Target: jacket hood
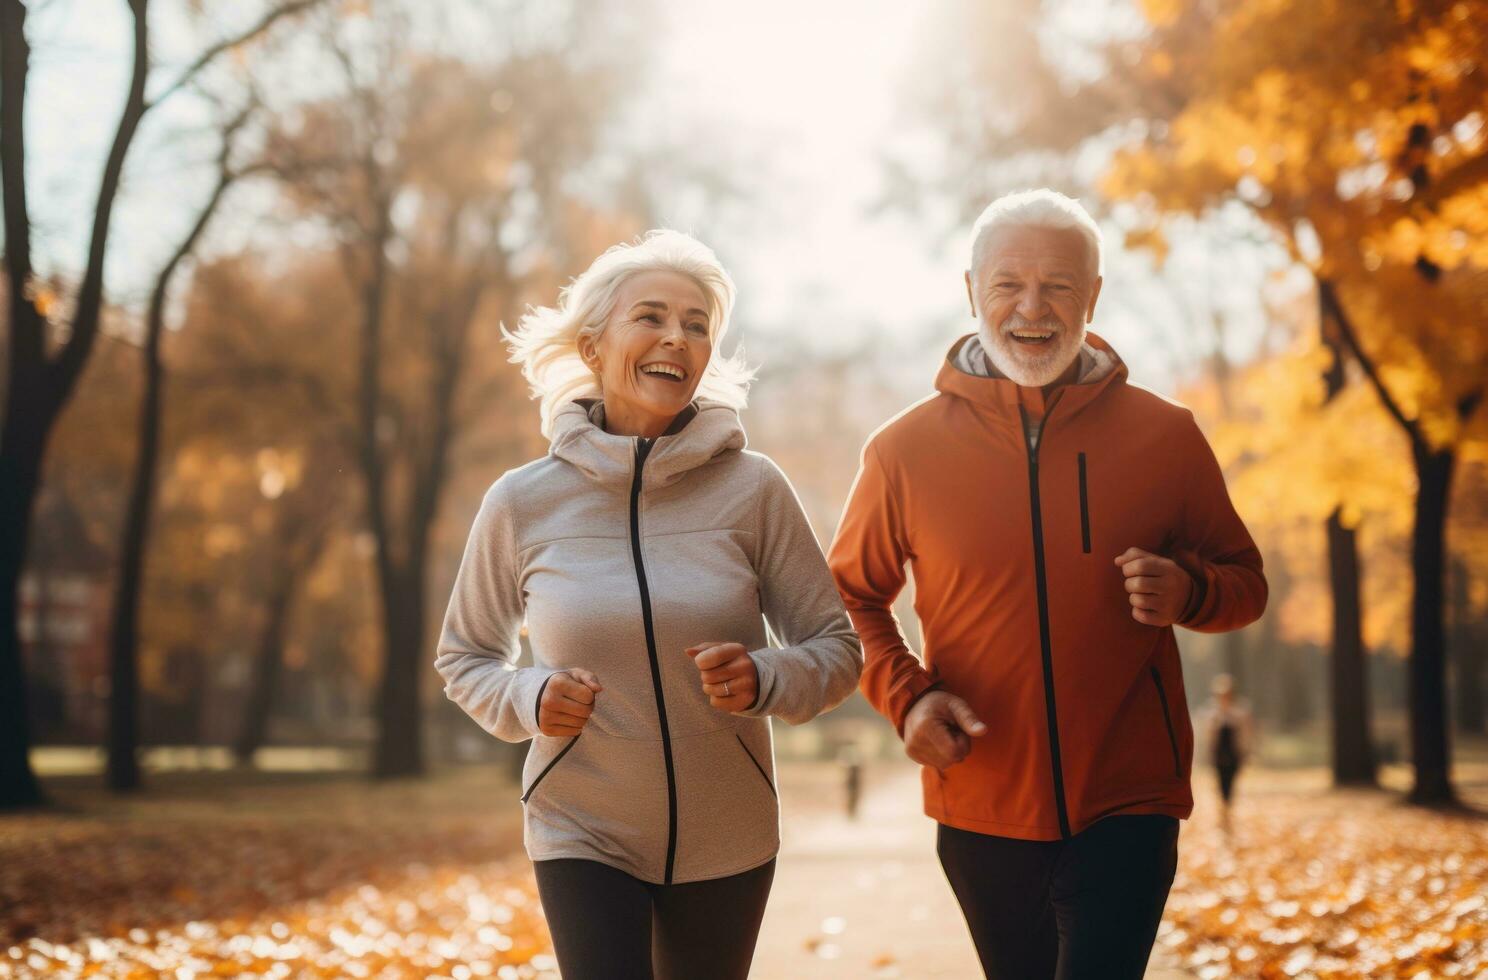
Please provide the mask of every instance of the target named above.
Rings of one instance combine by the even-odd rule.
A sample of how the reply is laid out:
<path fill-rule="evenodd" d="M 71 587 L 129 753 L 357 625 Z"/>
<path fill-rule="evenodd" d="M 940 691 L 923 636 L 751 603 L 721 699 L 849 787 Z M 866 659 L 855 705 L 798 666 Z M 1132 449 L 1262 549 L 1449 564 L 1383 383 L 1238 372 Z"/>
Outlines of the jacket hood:
<path fill-rule="evenodd" d="M 736 409 L 723 404 L 699 399 L 682 412 L 667 433 L 654 439 L 643 470 L 645 488 L 669 486 L 687 473 L 726 453 L 744 450 L 747 440 Z M 550 454 L 567 462 L 598 483 L 629 486 L 633 476 L 637 437 L 615 435 L 604 431 L 604 403 L 596 399 L 578 399 L 562 407 L 554 417 Z"/>
<path fill-rule="evenodd" d="M 1077 411 L 1095 399 L 1111 385 L 1125 384 L 1129 371 L 1118 354 L 1102 337 L 1088 331 L 1079 355 L 1083 365 L 1076 381 L 1053 392 L 1046 403 L 1041 389 L 1022 387 L 1010 379 L 997 375 L 988 362 L 975 333 L 959 338 L 949 350 L 936 379 L 935 386 L 937 391 L 960 398 L 1016 420 L 1020 419 L 1020 405 L 1031 404 L 1043 412 L 1057 399 L 1065 406 L 1060 412 Z"/>

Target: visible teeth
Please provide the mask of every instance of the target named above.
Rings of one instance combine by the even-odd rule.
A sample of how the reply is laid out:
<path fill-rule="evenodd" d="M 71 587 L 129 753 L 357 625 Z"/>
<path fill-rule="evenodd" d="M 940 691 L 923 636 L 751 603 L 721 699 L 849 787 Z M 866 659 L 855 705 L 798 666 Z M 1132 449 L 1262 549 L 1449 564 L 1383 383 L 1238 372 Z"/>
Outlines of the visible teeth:
<path fill-rule="evenodd" d="M 1014 330 L 1012 332 L 1014 336 L 1022 338 L 1037 339 L 1045 339 L 1053 335 L 1052 333 L 1030 332 L 1031 331 Z"/>
<path fill-rule="evenodd" d="M 660 363 L 655 363 L 641 366 L 641 371 L 652 374 L 660 374 L 670 376 L 681 380 L 685 380 L 685 372 L 681 369 L 672 365 Z"/>

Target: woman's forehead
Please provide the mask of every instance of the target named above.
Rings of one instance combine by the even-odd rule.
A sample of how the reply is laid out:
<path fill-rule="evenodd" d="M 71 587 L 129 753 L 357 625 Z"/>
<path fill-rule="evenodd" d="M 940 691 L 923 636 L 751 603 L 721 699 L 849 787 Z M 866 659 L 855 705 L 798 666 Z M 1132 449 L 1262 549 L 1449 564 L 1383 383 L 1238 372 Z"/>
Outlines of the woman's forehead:
<path fill-rule="evenodd" d="M 647 304 L 684 313 L 699 313 L 707 316 L 707 299 L 700 285 L 690 277 L 670 270 L 650 270 L 630 276 L 622 283 L 618 292 L 619 308 L 626 311 L 639 304 Z"/>

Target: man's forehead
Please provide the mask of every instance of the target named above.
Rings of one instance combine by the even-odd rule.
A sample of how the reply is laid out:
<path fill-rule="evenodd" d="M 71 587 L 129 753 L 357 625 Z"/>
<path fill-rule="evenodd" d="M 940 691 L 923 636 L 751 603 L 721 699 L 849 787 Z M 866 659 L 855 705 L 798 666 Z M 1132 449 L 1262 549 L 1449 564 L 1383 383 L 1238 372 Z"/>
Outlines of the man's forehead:
<path fill-rule="evenodd" d="M 995 252 L 1044 253 L 1060 257 L 1067 256 L 1081 260 L 1086 254 L 1088 247 L 1085 237 L 1075 228 L 1055 228 L 1040 226 L 1005 226 L 993 229 L 986 235 L 985 246 L 989 255 Z"/>

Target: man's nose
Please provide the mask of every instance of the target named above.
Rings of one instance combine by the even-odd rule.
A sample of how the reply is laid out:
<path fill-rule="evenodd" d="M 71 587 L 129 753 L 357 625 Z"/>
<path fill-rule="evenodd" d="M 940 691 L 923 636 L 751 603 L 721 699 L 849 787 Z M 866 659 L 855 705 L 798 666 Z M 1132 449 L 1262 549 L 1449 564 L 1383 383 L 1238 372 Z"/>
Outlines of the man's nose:
<path fill-rule="evenodd" d="M 1039 289 L 1032 286 L 1021 293 L 1016 310 L 1025 320 L 1034 321 L 1042 319 L 1048 311 L 1048 305 Z"/>

